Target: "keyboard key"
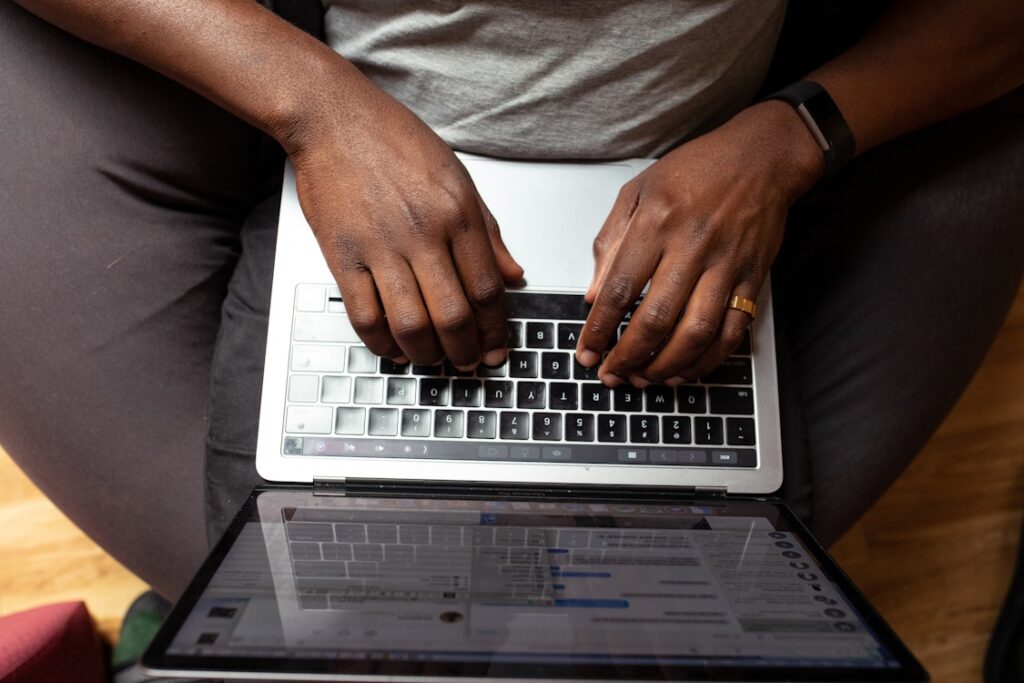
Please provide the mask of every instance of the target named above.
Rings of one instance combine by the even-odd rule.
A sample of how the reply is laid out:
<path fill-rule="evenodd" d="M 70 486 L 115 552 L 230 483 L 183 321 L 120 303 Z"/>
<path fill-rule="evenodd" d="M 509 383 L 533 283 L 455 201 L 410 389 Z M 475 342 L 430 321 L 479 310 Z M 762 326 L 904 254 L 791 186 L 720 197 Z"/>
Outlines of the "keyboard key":
<path fill-rule="evenodd" d="M 503 377 L 507 376 L 508 370 L 508 364 L 507 362 L 497 366 L 488 366 L 481 363 L 476 369 L 475 374 L 480 377 L 490 378 L 493 377 Z"/>
<path fill-rule="evenodd" d="M 452 405 L 463 407 L 479 407 L 482 402 L 482 387 L 480 381 L 476 380 L 465 380 L 459 379 L 452 382 Z"/>
<path fill-rule="evenodd" d="M 414 375 L 429 376 L 440 376 L 443 372 L 443 365 L 430 365 L 428 366 L 413 364 L 411 373 Z"/>
<path fill-rule="evenodd" d="M 662 425 L 663 441 L 668 444 L 689 444 L 691 440 L 691 418 L 683 416 L 664 416 L 662 419 Z"/>
<path fill-rule="evenodd" d="M 293 375 L 289 377 L 288 396 L 288 401 L 293 402 L 317 402 L 319 395 L 319 378 L 315 375 Z"/>
<path fill-rule="evenodd" d="M 594 420 L 594 415 L 574 413 L 566 415 L 566 432 L 565 437 L 567 441 L 582 442 L 593 442 L 595 437 Z"/>
<path fill-rule="evenodd" d="M 754 414 L 753 389 L 747 388 L 709 387 L 709 392 L 711 412 L 721 414 L 750 415 Z"/>
<path fill-rule="evenodd" d="M 530 417 L 528 413 L 522 412 L 513 412 L 509 411 L 500 413 L 500 434 L 502 439 L 517 440 L 526 440 L 529 436 Z"/>
<path fill-rule="evenodd" d="M 632 386 L 623 384 L 613 389 L 614 401 L 616 411 L 629 412 L 638 412 L 642 410 L 642 390 Z"/>
<path fill-rule="evenodd" d="M 574 383 L 554 382 L 549 385 L 550 397 L 550 408 L 558 410 L 576 410 L 578 407 L 578 386 Z"/>
<path fill-rule="evenodd" d="M 351 377 L 346 377 L 324 376 L 322 382 L 322 387 L 321 400 L 325 403 L 348 403 L 351 399 Z"/>
<path fill-rule="evenodd" d="M 442 365 L 442 371 L 445 376 L 454 377 L 469 377 L 473 375 L 473 371 L 465 371 L 459 370 L 450 362 L 452 361 L 446 359 Z"/>
<path fill-rule="evenodd" d="M 383 403 L 383 379 L 378 377 L 355 377 L 354 403 L 359 404 L 365 404 L 378 405 Z"/>
<path fill-rule="evenodd" d="M 366 539 L 366 534 L 365 527 L 361 524 L 334 524 L 335 539 L 339 542 L 346 543 L 363 543 Z"/>
<path fill-rule="evenodd" d="M 726 432 L 727 444 L 734 445 L 752 446 L 756 444 L 755 427 L 753 418 L 738 418 L 730 417 L 726 419 Z"/>
<path fill-rule="evenodd" d="M 570 354 L 562 352 L 543 352 L 541 362 L 541 377 L 549 379 L 569 379 L 570 373 Z"/>
<path fill-rule="evenodd" d="M 625 463 L 647 462 L 648 458 L 646 449 L 619 449 L 617 453 L 617 461 Z"/>
<path fill-rule="evenodd" d="M 677 388 L 678 408 L 678 412 L 698 414 L 707 412 L 706 407 L 706 390 L 704 386 L 691 385 L 687 384 Z"/>
<path fill-rule="evenodd" d="M 587 368 L 583 366 L 576 360 L 574 355 L 573 362 L 574 369 L 573 378 L 577 380 L 598 380 L 598 375 L 599 363 L 590 368 Z"/>
<path fill-rule="evenodd" d="M 345 347 L 341 346 L 333 346 L 305 345 L 297 344 L 292 347 L 292 359 L 291 370 L 301 372 L 339 372 L 344 371 Z"/>
<path fill-rule="evenodd" d="M 521 408 L 542 409 L 546 407 L 545 396 L 546 385 L 541 382 L 521 382 L 517 384 L 517 407 Z"/>
<path fill-rule="evenodd" d="M 407 437 L 426 437 L 430 435 L 430 411 L 425 409 L 402 409 L 402 436 Z"/>
<path fill-rule="evenodd" d="M 401 378 L 391 377 L 387 379 L 387 403 L 390 405 L 415 405 L 416 393 L 416 380 L 412 378 Z"/>
<path fill-rule="evenodd" d="M 659 440 L 659 425 L 657 416 L 641 415 L 630 416 L 630 441 L 633 443 L 657 443 Z"/>
<path fill-rule="evenodd" d="M 291 542 L 289 545 L 289 550 L 293 559 L 300 560 L 318 560 L 323 559 L 320 550 L 320 545 L 316 543 L 304 542 Z"/>
<path fill-rule="evenodd" d="M 395 436 L 398 432 L 398 423 L 399 417 L 397 409 L 385 408 L 371 408 L 369 411 L 369 424 L 368 433 L 373 436 Z"/>
<path fill-rule="evenodd" d="M 427 406 L 448 406 L 449 384 L 449 379 L 424 379 L 420 381 L 420 391 L 419 404 Z"/>
<path fill-rule="evenodd" d="M 554 324 L 542 322 L 528 322 L 526 326 L 526 344 L 527 348 L 545 348 L 549 349 L 554 348 L 555 344 L 554 335 Z"/>
<path fill-rule="evenodd" d="M 563 446 L 551 447 L 542 447 L 541 459 L 545 460 L 562 461 L 571 460 L 571 449 Z M 540 564 L 532 559 L 522 563 L 529 564 Z M 515 563 L 515 557 L 513 553 L 512 562 Z"/>
<path fill-rule="evenodd" d="M 295 310 L 305 312 L 320 312 L 324 311 L 326 296 L 326 287 L 322 285 L 310 284 L 301 284 L 296 287 Z"/>
<path fill-rule="evenodd" d="M 601 442 L 614 442 L 621 443 L 626 441 L 626 416 L 622 415 L 612 415 L 606 414 L 597 417 L 598 427 L 598 440 Z"/>
<path fill-rule="evenodd" d="M 694 435 L 695 443 L 703 445 L 718 445 L 723 444 L 723 425 L 722 418 L 718 417 L 696 417 L 694 420 Z"/>
<path fill-rule="evenodd" d="M 534 440 L 548 441 L 558 441 L 562 440 L 562 418 L 561 414 L 555 413 L 537 413 L 533 415 L 533 436 Z"/>
<path fill-rule="evenodd" d="M 649 386 L 645 389 L 647 409 L 648 411 L 662 413 L 670 413 L 675 412 L 675 401 L 674 390 L 670 387 L 662 385 Z"/>
<path fill-rule="evenodd" d="M 346 314 L 294 313 L 293 340 L 298 341 L 323 342 L 338 342 L 361 343 Z"/>
<path fill-rule="evenodd" d="M 496 381 L 488 380 L 484 382 L 484 399 L 486 407 L 503 408 L 509 408 L 513 406 L 513 383 L 509 381 Z"/>
<path fill-rule="evenodd" d="M 497 414 L 493 411 L 469 411 L 468 416 L 467 434 L 469 438 L 486 439 L 494 439 L 496 436 L 497 422 Z"/>
<path fill-rule="evenodd" d="M 700 381 L 705 384 L 750 385 L 753 380 L 751 359 L 745 358 L 729 357 L 721 365 Z"/>
<path fill-rule="evenodd" d="M 365 347 L 359 346 L 354 346 L 349 348 L 349 353 L 348 372 L 355 374 L 366 374 L 375 373 L 377 369 L 377 361 L 378 357 L 371 351 Z"/>
<path fill-rule="evenodd" d="M 739 457 L 737 451 L 712 451 L 711 456 L 711 463 L 714 465 L 735 466 L 739 464 Z"/>
<path fill-rule="evenodd" d="M 331 426 L 333 409 L 326 406 L 289 406 L 287 411 L 285 431 L 291 433 L 326 434 L 331 433 Z"/>
<path fill-rule="evenodd" d="M 576 348 L 583 325 L 582 323 L 558 323 L 558 348 L 562 349 L 573 350 Z"/>
<path fill-rule="evenodd" d="M 383 358 L 380 361 L 380 371 L 382 374 L 395 375 L 401 375 L 408 374 L 410 368 L 410 364 L 397 364 L 389 359 Z"/>
<path fill-rule="evenodd" d="M 508 329 L 509 333 L 508 338 L 508 349 L 519 349 L 524 347 L 524 342 L 523 323 L 516 321 L 508 321 Z"/>
<path fill-rule="evenodd" d="M 529 351 L 512 351 L 509 355 L 509 366 L 510 376 L 516 378 L 534 378 L 538 377 L 539 371 L 538 353 Z"/>
<path fill-rule="evenodd" d="M 607 387 L 601 384 L 588 384 L 582 384 L 581 390 L 582 394 L 582 409 L 589 411 L 605 411 L 610 410 L 610 402 L 611 390 Z"/>
<path fill-rule="evenodd" d="M 464 431 L 464 411 L 442 410 L 435 411 L 434 428 L 434 436 L 441 438 L 462 438 Z"/>
<path fill-rule="evenodd" d="M 345 435 L 365 435 L 365 408 L 349 408 L 343 407 L 337 409 L 337 414 L 335 424 L 335 433 Z"/>

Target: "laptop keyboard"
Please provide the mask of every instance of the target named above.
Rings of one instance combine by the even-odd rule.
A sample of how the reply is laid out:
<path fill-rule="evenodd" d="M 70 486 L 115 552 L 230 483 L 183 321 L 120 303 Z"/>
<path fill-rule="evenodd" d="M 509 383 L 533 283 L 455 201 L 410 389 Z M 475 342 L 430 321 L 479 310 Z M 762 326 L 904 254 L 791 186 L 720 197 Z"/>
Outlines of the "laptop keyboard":
<path fill-rule="evenodd" d="M 723 365 L 704 379 L 675 388 L 659 385 L 639 389 L 626 385 L 610 390 L 597 380 L 597 368 L 586 369 L 575 361 L 574 351 L 588 308 L 581 295 L 509 292 L 509 358 L 499 367 L 480 366 L 472 373 L 459 372 L 448 362 L 435 366 L 401 365 L 377 357 L 363 345 L 347 319 L 337 286 L 302 284 L 296 290 L 283 448 L 285 455 L 353 456 L 490 460 L 551 461 L 658 465 L 756 467 L 753 367 L 749 337 Z"/>

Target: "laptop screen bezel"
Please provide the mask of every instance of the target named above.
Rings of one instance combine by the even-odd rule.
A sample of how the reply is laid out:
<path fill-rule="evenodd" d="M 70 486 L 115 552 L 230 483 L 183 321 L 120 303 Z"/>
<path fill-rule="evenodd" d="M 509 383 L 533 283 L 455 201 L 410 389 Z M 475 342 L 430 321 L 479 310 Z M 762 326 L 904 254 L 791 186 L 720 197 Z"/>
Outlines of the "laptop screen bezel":
<path fill-rule="evenodd" d="M 489 662 L 427 662 L 366 659 L 322 659 L 275 657 L 223 657 L 168 654 L 168 649 L 246 524 L 258 517 L 257 500 L 265 491 L 312 493 L 308 486 L 268 485 L 255 488 L 157 633 L 139 663 L 148 674 L 170 676 L 307 680 L 454 681 L 476 680 L 503 681 L 555 679 L 581 681 L 663 680 L 698 681 L 819 681 L 823 682 L 862 681 L 885 681 L 900 683 L 929 680 L 927 673 L 890 627 L 782 500 L 750 496 L 732 496 L 710 502 L 755 503 L 771 506 L 797 536 L 898 663 L 898 668 L 773 667 L 768 670 L 717 664 L 713 667 L 662 665 L 636 666 L 590 664 L 502 663 L 506 675 L 499 677 L 486 674 Z M 504 497 L 491 490 L 483 495 L 458 497 L 497 500 L 531 500 L 521 490 Z M 632 491 L 619 497 L 588 498 L 588 502 L 635 502 L 645 494 Z M 681 493 L 673 503 L 683 505 L 708 504 L 708 498 Z M 379 495 L 399 497 L 394 490 Z M 378 497 L 360 491 L 359 497 Z M 549 494 L 536 500 L 552 500 Z"/>

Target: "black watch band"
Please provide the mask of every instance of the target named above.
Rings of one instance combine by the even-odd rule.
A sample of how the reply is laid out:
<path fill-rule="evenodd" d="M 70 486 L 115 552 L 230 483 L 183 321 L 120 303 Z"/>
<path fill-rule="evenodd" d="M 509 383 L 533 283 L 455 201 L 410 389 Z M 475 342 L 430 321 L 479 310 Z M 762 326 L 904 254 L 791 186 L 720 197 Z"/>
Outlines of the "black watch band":
<path fill-rule="evenodd" d="M 812 81 L 799 81 L 765 97 L 765 100 L 779 99 L 793 106 L 812 134 L 824 154 L 824 170 L 823 179 L 834 176 L 848 164 L 854 155 L 855 147 L 854 136 L 845 119 L 832 98 L 822 86 Z"/>

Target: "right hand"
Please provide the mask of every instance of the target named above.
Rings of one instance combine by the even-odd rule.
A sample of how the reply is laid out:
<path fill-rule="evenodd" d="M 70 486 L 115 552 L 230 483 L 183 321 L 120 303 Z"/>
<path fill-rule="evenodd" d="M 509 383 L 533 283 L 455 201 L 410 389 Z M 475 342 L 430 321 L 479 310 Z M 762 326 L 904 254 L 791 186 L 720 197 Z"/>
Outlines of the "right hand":
<path fill-rule="evenodd" d="M 336 107 L 327 120 L 310 127 L 291 151 L 300 203 L 339 287 L 352 325 L 368 348 L 378 355 L 400 362 L 434 365 L 446 357 L 460 370 L 469 370 L 481 362 L 498 366 L 508 354 L 504 283 L 521 280 L 523 272 L 504 245 L 496 223 L 463 166 L 449 147 L 411 111 L 363 79 L 357 87 L 346 89 L 347 108 Z"/>

